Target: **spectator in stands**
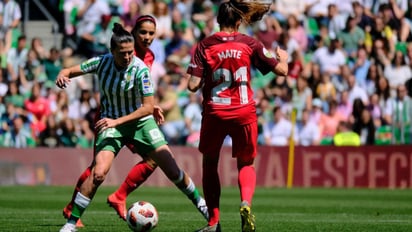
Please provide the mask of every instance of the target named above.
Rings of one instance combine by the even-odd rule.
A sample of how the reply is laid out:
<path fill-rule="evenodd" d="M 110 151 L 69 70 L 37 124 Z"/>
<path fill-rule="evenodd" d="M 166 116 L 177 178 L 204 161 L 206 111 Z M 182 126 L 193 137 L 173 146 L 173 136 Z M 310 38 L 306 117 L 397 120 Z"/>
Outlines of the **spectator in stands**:
<path fill-rule="evenodd" d="M 353 126 L 353 131 L 359 135 L 360 139 L 360 144 L 363 145 L 374 145 L 375 143 L 375 134 L 376 128 L 373 119 L 369 110 L 365 108 L 365 109 L 362 110 L 360 120 L 356 122 Z"/>
<path fill-rule="evenodd" d="M 299 51 L 304 52 L 307 50 L 308 46 L 308 36 L 303 26 L 299 21 L 297 16 L 293 14 L 292 14 L 287 17 L 286 29 L 290 37 L 291 38 L 292 38 L 298 43 L 299 47 Z"/>
<path fill-rule="evenodd" d="M 263 125 L 263 132 L 265 140 L 265 145 L 278 146 L 285 146 L 289 143 L 290 139 L 294 139 L 295 142 L 298 143 L 298 131 L 296 125 L 293 125 L 289 120 L 285 118 L 279 106 L 275 106 L 273 109 L 273 120 L 270 121 Z M 292 130 L 294 129 L 293 138 L 292 137 Z"/>
<path fill-rule="evenodd" d="M 344 30 L 347 25 L 347 15 L 340 14 L 338 8 L 336 4 L 329 4 L 328 7 L 328 27 L 329 37 L 332 38 L 340 38 L 339 33 Z"/>
<path fill-rule="evenodd" d="M 305 1 L 299 0 L 276 0 L 274 4 L 274 9 L 272 9 L 272 17 L 275 17 L 281 24 L 285 24 L 289 15 L 295 15 L 301 23 L 304 19 L 305 3 Z"/>
<path fill-rule="evenodd" d="M 79 20 L 76 26 L 77 40 L 77 45 L 76 52 L 86 57 L 87 58 L 91 57 L 92 54 L 88 48 L 89 44 L 88 43 L 90 40 L 89 36 L 92 35 L 98 26 L 102 21 L 102 15 L 110 15 L 111 11 L 107 1 L 103 0 L 87 0 L 83 7 L 78 10 L 77 15 Z"/>
<path fill-rule="evenodd" d="M 60 50 L 55 47 L 51 47 L 49 51 L 49 55 L 48 56 L 43 62 L 46 76 L 47 76 L 46 85 L 54 84 L 54 81 L 57 76 L 59 71 L 63 68 L 63 63 Z"/>
<path fill-rule="evenodd" d="M 336 133 L 339 122 L 343 121 L 347 121 L 347 117 L 346 119 L 339 111 L 337 111 L 338 104 L 336 100 L 330 100 L 332 101 L 328 101 L 329 106 L 328 107 L 329 109 L 327 113 L 321 115 L 319 122 L 317 125 L 319 126 L 320 135 L 322 139 L 331 139 Z"/>
<path fill-rule="evenodd" d="M 4 100 L 6 104 L 12 104 L 17 107 L 22 108 L 24 107 L 25 96 L 20 93 L 17 82 L 15 81 L 13 81 L 8 83 L 8 91 L 6 95 Z"/>
<path fill-rule="evenodd" d="M 333 144 L 336 146 L 360 146 L 361 144 L 360 136 L 358 134 L 354 132 L 350 129 L 350 125 L 346 122 L 341 121 L 343 122 L 340 122 L 337 129 L 337 133 L 334 135 L 333 140 Z"/>
<path fill-rule="evenodd" d="M 34 82 L 44 83 L 47 79 L 44 66 L 42 60 L 38 59 L 35 51 L 33 50 L 29 50 L 28 53 L 27 57 L 27 61 L 24 66 L 22 75 L 20 75 L 20 82 L 23 83 L 28 83 L 24 85 L 27 85 L 32 86 Z"/>
<path fill-rule="evenodd" d="M 366 107 L 366 106 L 363 101 L 359 98 L 357 98 L 353 101 L 352 106 L 352 111 L 348 121 L 350 125 L 353 125 L 359 122 L 357 121 L 360 121 L 362 112 Z"/>
<path fill-rule="evenodd" d="M 0 68 L 0 97 L 2 97 L 4 99 L 5 96 L 8 92 L 9 87 L 7 83 L 4 79 L 3 74 Z"/>
<path fill-rule="evenodd" d="M 38 141 L 38 146 L 43 147 L 47 147 L 52 148 L 56 147 L 61 146 L 59 132 L 58 134 L 59 127 L 54 116 L 51 116 L 47 118 L 46 127 L 46 129 L 39 134 Z"/>
<path fill-rule="evenodd" d="M 387 55 L 391 56 L 392 51 L 394 51 L 396 39 L 396 37 L 390 27 L 386 25 L 381 17 L 377 15 L 377 16 L 374 17 L 374 22 L 373 26 L 370 31 L 366 31 L 365 39 L 365 44 L 368 49 L 369 53 L 372 50 L 378 54 L 376 55 L 382 55 L 381 53 L 382 51 Z M 377 42 L 378 40 L 378 44 L 376 44 Z"/>
<path fill-rule="evenodd" d="M 187 132 L 188 130 L 188 135 L 186 141 L 186 145 L 197 147 L 197 146 L 199 142 L 200 134 L 200 130 L 202 117 L 202 113 L 201 98 L 202 97 L 195 93 L 190 92 L 192 93 L 189 93 L 189 104 L 185 107 L 183 112 L 186 128 Z"/>
<path fill-rule="evenodd" d="M 316 94 L 318 97 L 320 99 L 325 103 L 329 102 L 331 100 L 336 100 L 337 96 L 337 91 L 331 80 L 331 76 L 327 73 L 323 73 L 321 77 L 321 81 L 317 86 L 316 90 Z"/>
<path fill-rule="evenodd" d="M 279 37 L 283 30 L 281 26 L 277 20 L 270 16 L 266 15 L 258 22 L 257 23 L 257 28 L 255 32 L 254 33 L 259 41 L 261 41 L 265 48 L 269 50 L 269 51 L 273 51 L 273 47 L 277 42 L 279 38 Z"/>
<path fill-rule="evenodd" d="M 69 118 L 65 118 L 64 120 L 60 122 L 60 125 L 61 131 L 59 134 L 60 143 L 64 146 L 67 147 L 76 147 L 78 143 L 79 139 L 76 133 L 76 130 L 74 120 Z"/>
<path fill-rule="evenodd" d="M 9 50 L 12 46 L 13 33 L 16 28 L 17 30 L 19 25 L 20 26 L 21 21 L 22 17 L 22 13 L 19 4 L 14 0 L 4 0 L 0 2 L 0 39 L 5 41 L 5 50 Z"/>
<path fill-rule="evenodd" d="M 364 84 L 364 88 L 365 88 L 367 93 L 369 96 L 376 92 L 377 86 L 377 81 L 380 75 L 381 77 L 382 73 L 382 69 L 381 71 L 376 64 L 371 62 L 368 60 L 367 60 L 370 64 L 366 74 Z M 361 78 L 357 76 L 356 75 L 356 70 L 355 72 L 355 76 L 357 80 Z"/>
<path fill-rule="evenodd" d="M 155 17 L 157 26 L 156 33 L 157 38 L 158 38 L 163 41 L 167 41 L 171 39 L 173 37 L 172 24 L 172 19 L 170 14 L 169 13 L 169 9 L 167 3 L 164 1 L 155 1 L 152 15 Z"/>
<path fill-rule="evenodd" d="M 355 52 L 355 56 L 353 60 L 353 62 L 348 63 L 349 67 L 350 65 L 351 71 L 355 76 L 357 82 L 361 87 L 366 89 L 368 93 L 369 90 L 366 85 L 368 72 L 369 68 L 370 67 L 372 62 L 368 59 L 368 55 L 366 49 L 362 46 L 360 46 Z M 371 83 L 370 79 L 369 81 L 369 85 Z"/>
<path fill-rule="evenodd" d="M 352 112 L 352 105 L 349 101 L 349 94 L 347 90 L 343 90 L 340 94 L 338 98 L 338 102 L 337 111 L 339 114 L 343 115 L 344 118 L 349 118 Z"/>
<path fill-rule="evenodd" d="M 318 145 L 320 142 L 320 133 L 318 125 L 310 121 L 309 118 L 310 113 L 308 109 L 304 109 L 302 113 L 302 118 L 301 123 L 298 127 L 298 131 L 296 132 L 298 135 L 299 141 L 299 145 L 305 146 Z"/>
<path fill-rule="evenodd" d="M 25 100 L 24 105 L 25 110 L 33 116 L 31 123 L 31 127 L 33 132 L 36 137 L 46 128 L 46 124 L 47 118 L 51 113 L 50 108 L 50 104 L 46 98 L 41 95 L 41 87 L 39 83 L 34 83 L 34 84 L 31 90 L 31 96 L 27 99 Z"/>
<path fill-rule="evenodd" d="M 10 48 L 7 53 L 7 63 L 8 81 L 16 81 L 19 79 L 19 75 L 20 75 L 24 74 L 20 72 L 25 65 L 26 65 L 28 54 L 27 44 L 27 40 L 25 35 L 22 35 L 18 37 L 17 43 L 17 47 L 15 48 Z"/>
<path fill-rule="evenodd" d="M 391 96 L 396 96 L 396 91 L 398 86 L 401 85 L 405 85 L 406 81 L 412 77 L 412 73 L 411 69 L 406 63 L 405 57 L 401 51 L 396 51 L 394 57 L 391 61 L 385 57 L 381 57 L 382 61 L 384 65 L 384 76 L 388 79 L 390 88 L 391 88 Z"/>
<path fill-rule="evenodd" d="M 314 98 L 318 98 L 319 97 L 316 92 L 317 87 L 322 80 L 322 75 L 319 64 L 313 63 L 310 65 L 305 65 L 308 66 L 306 73 L 308 82 L 308 86 L 311 88 L 313 95 Z"/>
<path fill-rule="evenodd" d="M 358 48 L 364 45 L 365 38 L 365 34 L 363 30 L 359 27 L 357 25 L 355 18 L 351 16 L 349 16 L 346 21 L 345 26 L 343 30 L 339 30 L 336 35 L 340 40 L 342 44 L 343 49 L 345 52 L 347 57 L 351 59 L 356 59 L 358 54 Z"/>
<path fill-rule="evenodd" d="M 329 46 L 324 46 L 317 49 L 315 51 L 312 57 L 312 62 L 318 64 L 320 67 L 322 73 L 328 72 L 327 73 L 332 76 L 341 74 L 341 66 L 345 65 L 346 63 L 346 55 L 339 49 L 340 43 L 338 39 L 332 39 Z"/>
<path fill-rule="evenodd" d="M 330 0 L 304 0 L 305 4 L 305 13 L 307 17 L 314 18 L 316 21 L 319 28 L 322 26 L 327 26 L 328 20 L 328 6 L 334 1 Z"/>
<path fill-rule="evenodd" d="M 302 119 L 302 114 L 304 109 L 307 108 L 311 109 L 312 107 L 312 90 L 308 87 L 307 80 L 303 77 L 299 77 L 297 80 L 296 85 L 293 89 L 293 94 L 292 99 L 293 109 L 297 110 L 296 115 L 296 119 L 299 123 Z"/>
<path fill-rule="evenodd" d="M 12 124 L 11 126 L 5 134 L 4 137 L 4 142 L 3 146 L 8 147 L 16 148 L 20 148 L 35 147 L 36 144 L 31 132 L 30 128 L 27 124 L 27 119 L 22 115 L 19 114 L 12 118 Z"/>
<path fill-rule="evenodd" d="M 139 2 L 136 0 L 130 0 L 128 5 L 128 9 L 121 14 L 119 18 L 120 18 L 120 22 L 124 27 L 127 31 L 131 32 L 132 29 L 135 23 L 137 18 L 141 15 L 140 10 L 141 10 L 140 7 Z M 125 2 L 127 1 L 122 1 Z"/>
<path fill-rule="evenodd" d="M 352 2 L 353 12 L 353 16 L 355 19 L 357 24 L 360 28 L 366 32 L 366 31 L 370 31 L 373 25 L 373 18 L 365 12 L 365 7 L 360 2 L 360 0 L 356 0 Z"/>
<path fill-rule="evenodd" d="M 81 90 L 81 93 L 79 98 L 69 104 L 69 117 L 77 121 L 81 121 L 80 120 L 85 118 L 85 117 L 88 113 L 90 111 L 97 108 L 97 103 L 93 97 L 92 98 L 92 94 L 90 90 Z"/>
<path fill-rule="evenodd" d="M 379 102 L 379 96 L 375 93 L 374 93 L 369 96 L 370 98 L 369 103 L 366 108 L 370 111 L 370 114 L 373 122 L 376 128 L 377 128 L 383 125 L 383 109 L 380 107 Z"/>
<path fill-rule="evenodd" d="M 288 55 L 288 62 L 292 61 L 291 60 L 292 53 L 296 51 L 299 52 L 301 52 L 300 47 L 297 41 L 289 35 L 288 31 L 284 30 L 280 35 L 279 37 L 278 46 L 287 51 Z"/>
<path fill-rule="evenodd" d="M 302 54 L 300 51 L 296 50 L 294 51 L 293 51 L 291 55 L 291 59 L 289 63 L 288 64 L 288 76 L 287 74 L 288 83 L 292 83 L 293 85 L 295 84 L 297 79 L 302 76 L 303 77 L 302 72 L 303 74 L 304 68 L 304 64 L 301 55 Z"/>
<path fill-rule="evenodd" d="M 183 143 L 182 139 L 184 138 L 185 124 L 183 116 L 180 108 L 178 104 L 178 96 L 172 85 L 170 84 L 170 80 L 166 74 L 158 84 L 157 90 L 158 104 L 164 113 L 165 121 L 160 127 L 169 143 L 174 145 Z"/>
<path fill-rule="evenodd" d="M 80 122 L 80 127 L 78 131 L 78 140 L 77 147 L 82 148 L 93 148 L 94 142 L 94 133 L 90 125 L 88 120 L 84 119 L 83 118 Z"/>
<path fill-rule="evenodd" d="M 348 99 L 349 97 L 348 101 L 352 104 L 354 101 L 354 100 L 358 98 L 362 100 L 365 105 L 368 104 L 369 99 L 367 93 L 365 89 L 359 86 L 354 75 L 352 74 L 350 75 L 349 75 L 346 81 L 347 81 L 348 87 L 348 95 L 349 93 Z"/>
<path fill-rule="evenodd" d="M 111 34 L 112 34 L 110 26 L 111 19 L 112 19 L 111 15 L 103 14 L 98 24 L 95 25 L 94 29 L 90 32 L 84 32 L 79 39 L 79 43 L 78 52 L 87 58 L 93 57 L 107 53 L 109 51 Z"/>
<path fill-rule="evenodd" d="M 317 125 L 320 123 L 320 119 L 324 113 L 323 110 L 323 105 L 322 100 L 321 100 L 318 98 L 313 98 L 312 103 L 312 108 L 310 109 L 309 116 L 309 120 Z"/>
<path fill-rule="evenodd" d="M 393 132 L 395 136 L 395 144 L 411 144 L 411 133 L 412 111 L 412 99 L 408 95 L 407 89 L 406 89 L 405 85 L 400 84 L 397 88 L 397 92 L 396 97 L 392 97 L 393 105 L 393 111 L 392 120 Z"/>
<path fill-rule="evenodd" d="M 411 41 L 412 37 L 411 36 L 411 29 L 409 24 L 404 17 L 405 13 L 407 9 L 407 1 L 403 1 L 403 9 L 394 1 L 396 0 L 391 0 L 386 3 L 380 4 L 378 13 L 382 18 L 385 25 L 389 26 L 394 33 L 398 41 L 402 42 Z"/>
<path fill-rule="evenodd" d="M 49 54 L 43 45 L 42 40 L 40 37 L 34 37 L 31 39 L 31 43 L 30 48 L 29 50 L 34 52 L 35 54 L 35 58 L 40 61 L 42 61 L 47 58 Z"/>
<path fill-rule="evenodd" d="M 50 103 L 50 108 L 52 113 L 56 119 L 57 123 L 61 123 L 59 122 L 65 118 L 65 117 L 63 113 L 65 111 L 64 109 L 68 110 L 69 103 L 70 105 L 69 98 L 67 92 L 63 90 L 59 90 L 57 93 L 57 95 L 55 101 L 51 102 Z"/>
<path fill-rule="evenodd" d="M 381 75 L 377 77 L 376 84 L 376 93 L 378 96 L 379 105 L 382 111 L 382 118 L 383 124 L 391 124 L 392 122 L 392 116 L 393 104 L 390 93 L 390 88 L 388 80 L 383 76 Z"/>

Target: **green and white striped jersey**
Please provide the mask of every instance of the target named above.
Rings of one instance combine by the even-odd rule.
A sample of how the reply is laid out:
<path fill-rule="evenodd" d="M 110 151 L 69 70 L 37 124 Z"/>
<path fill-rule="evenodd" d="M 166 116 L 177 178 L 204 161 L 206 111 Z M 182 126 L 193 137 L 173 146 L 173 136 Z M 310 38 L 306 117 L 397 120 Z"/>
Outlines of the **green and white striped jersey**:
<path fill-rule="evenodd" d="M 115 66 L 113 54 L 106 54 L 106 55 L 95 57 L 81 63 L 81 70 L 85 73 L 97 73 L 100 91 L 101 118 L 105 117 L 115 119 L 130 114 L 142 106 L 142 97 L 154 95 L 154 89 L 149 70 L 142 60 L 136 57 L 135 56 L 127 68 L 120 70 Z"/>

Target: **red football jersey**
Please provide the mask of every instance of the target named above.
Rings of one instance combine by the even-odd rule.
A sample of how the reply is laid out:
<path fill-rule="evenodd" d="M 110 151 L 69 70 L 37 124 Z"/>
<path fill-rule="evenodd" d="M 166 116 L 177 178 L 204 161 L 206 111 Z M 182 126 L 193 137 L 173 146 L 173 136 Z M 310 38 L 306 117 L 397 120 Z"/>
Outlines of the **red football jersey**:
<path fill-rule="evenodd" d="M 141 57 L 137 56 L 136 51 L 135 54 L 136 56 L 143 60 L 146 65 L 148 66 L 148 67 L 150 71 L 155 58 L 153 51 L 151 51 L 148 47 L 147 49 L 144 57 Z"/>
<path fill-rule="evenodd" d="M 261 42 L 249 36 L 239 33 L 233 33 L 219 32 L 199 42 L 190 63 L 187 73 L 194 76 L 201 77 L 204 83 L 203 88 L 203 95 L 204 99 L 203 104 L 204 111 L 203 116 L 212 115 L 217 116 L 223 119 L 230 119 L 242 124 L 246 124 L 256 120 L 256 111 L 253 90 L 251 87 L 251 67 L 252 65 L 260 71 L 265 74 L 272 71 L 277 62 L 273 57 L 270 52 L 265 49 Z"/>

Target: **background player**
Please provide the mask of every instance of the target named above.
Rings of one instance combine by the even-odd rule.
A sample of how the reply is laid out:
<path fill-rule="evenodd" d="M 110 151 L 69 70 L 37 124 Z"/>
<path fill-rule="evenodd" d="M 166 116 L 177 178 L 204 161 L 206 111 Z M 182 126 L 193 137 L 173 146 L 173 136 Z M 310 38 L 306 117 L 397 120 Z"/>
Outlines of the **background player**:
<path fill-rule="evenodd" d="M 222 143 L 227 135 L 231 136 L 233 142 L 232 151 L 232 156 L 237 158 L 238 180 L 241 200 L 240 209 L 242 224 L 242 231 L 256 231 L 255 219 L 251 211 L 251 205 L 256 183 L 256 173 L 254 167 L 254 160 L 256 155 L 257 139 L 257 118 L 253 91 L 251 87 L 251 64 L 265 74 L 271 71 L 279 75 L 287 75 L 288 69 L 288 56 L 286 51 L 277 48 L 275 58 L 266 50 L 260 42 L 249 36 L 239 33 L 238 29 L 242 22 L 248 24 L 258 21 L 269 9 L 271 3 L 265 4 L 258 1 L 251 1 L 231 0 L 221 3 L 218 12 L 217 21 L 220 27 L 220 31 L 201 41 L 196 48 L 187 72 L 189 76 L 188 89 L 194 92 L 202 87 L 203 99 L 203 113 L 199 149 L 203 156 L 203 174 L 202 178 L 204 195 L 208 206 L 210 219 L 207 226 L 198 231 L 221 231 L 219 220 L 219 205 L 221 190 L 218 171 L 218 164 Z"/>

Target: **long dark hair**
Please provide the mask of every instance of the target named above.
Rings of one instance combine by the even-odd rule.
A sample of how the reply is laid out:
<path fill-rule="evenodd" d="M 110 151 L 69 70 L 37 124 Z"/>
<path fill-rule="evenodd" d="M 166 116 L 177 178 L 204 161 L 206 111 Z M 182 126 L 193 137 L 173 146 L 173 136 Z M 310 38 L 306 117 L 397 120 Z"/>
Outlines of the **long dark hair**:
<path fill-rule="evenodd" d="M 117 48 L 118 45 L 122 43 L 133 42 L 134 44 L 134 38 L 131 33 L 124 29 L 122 25 L 118 23 L 114 23 L 113 30 L 112 28 L 113 34 L 110 42 L 111 48 L 112 50 Z"/>

